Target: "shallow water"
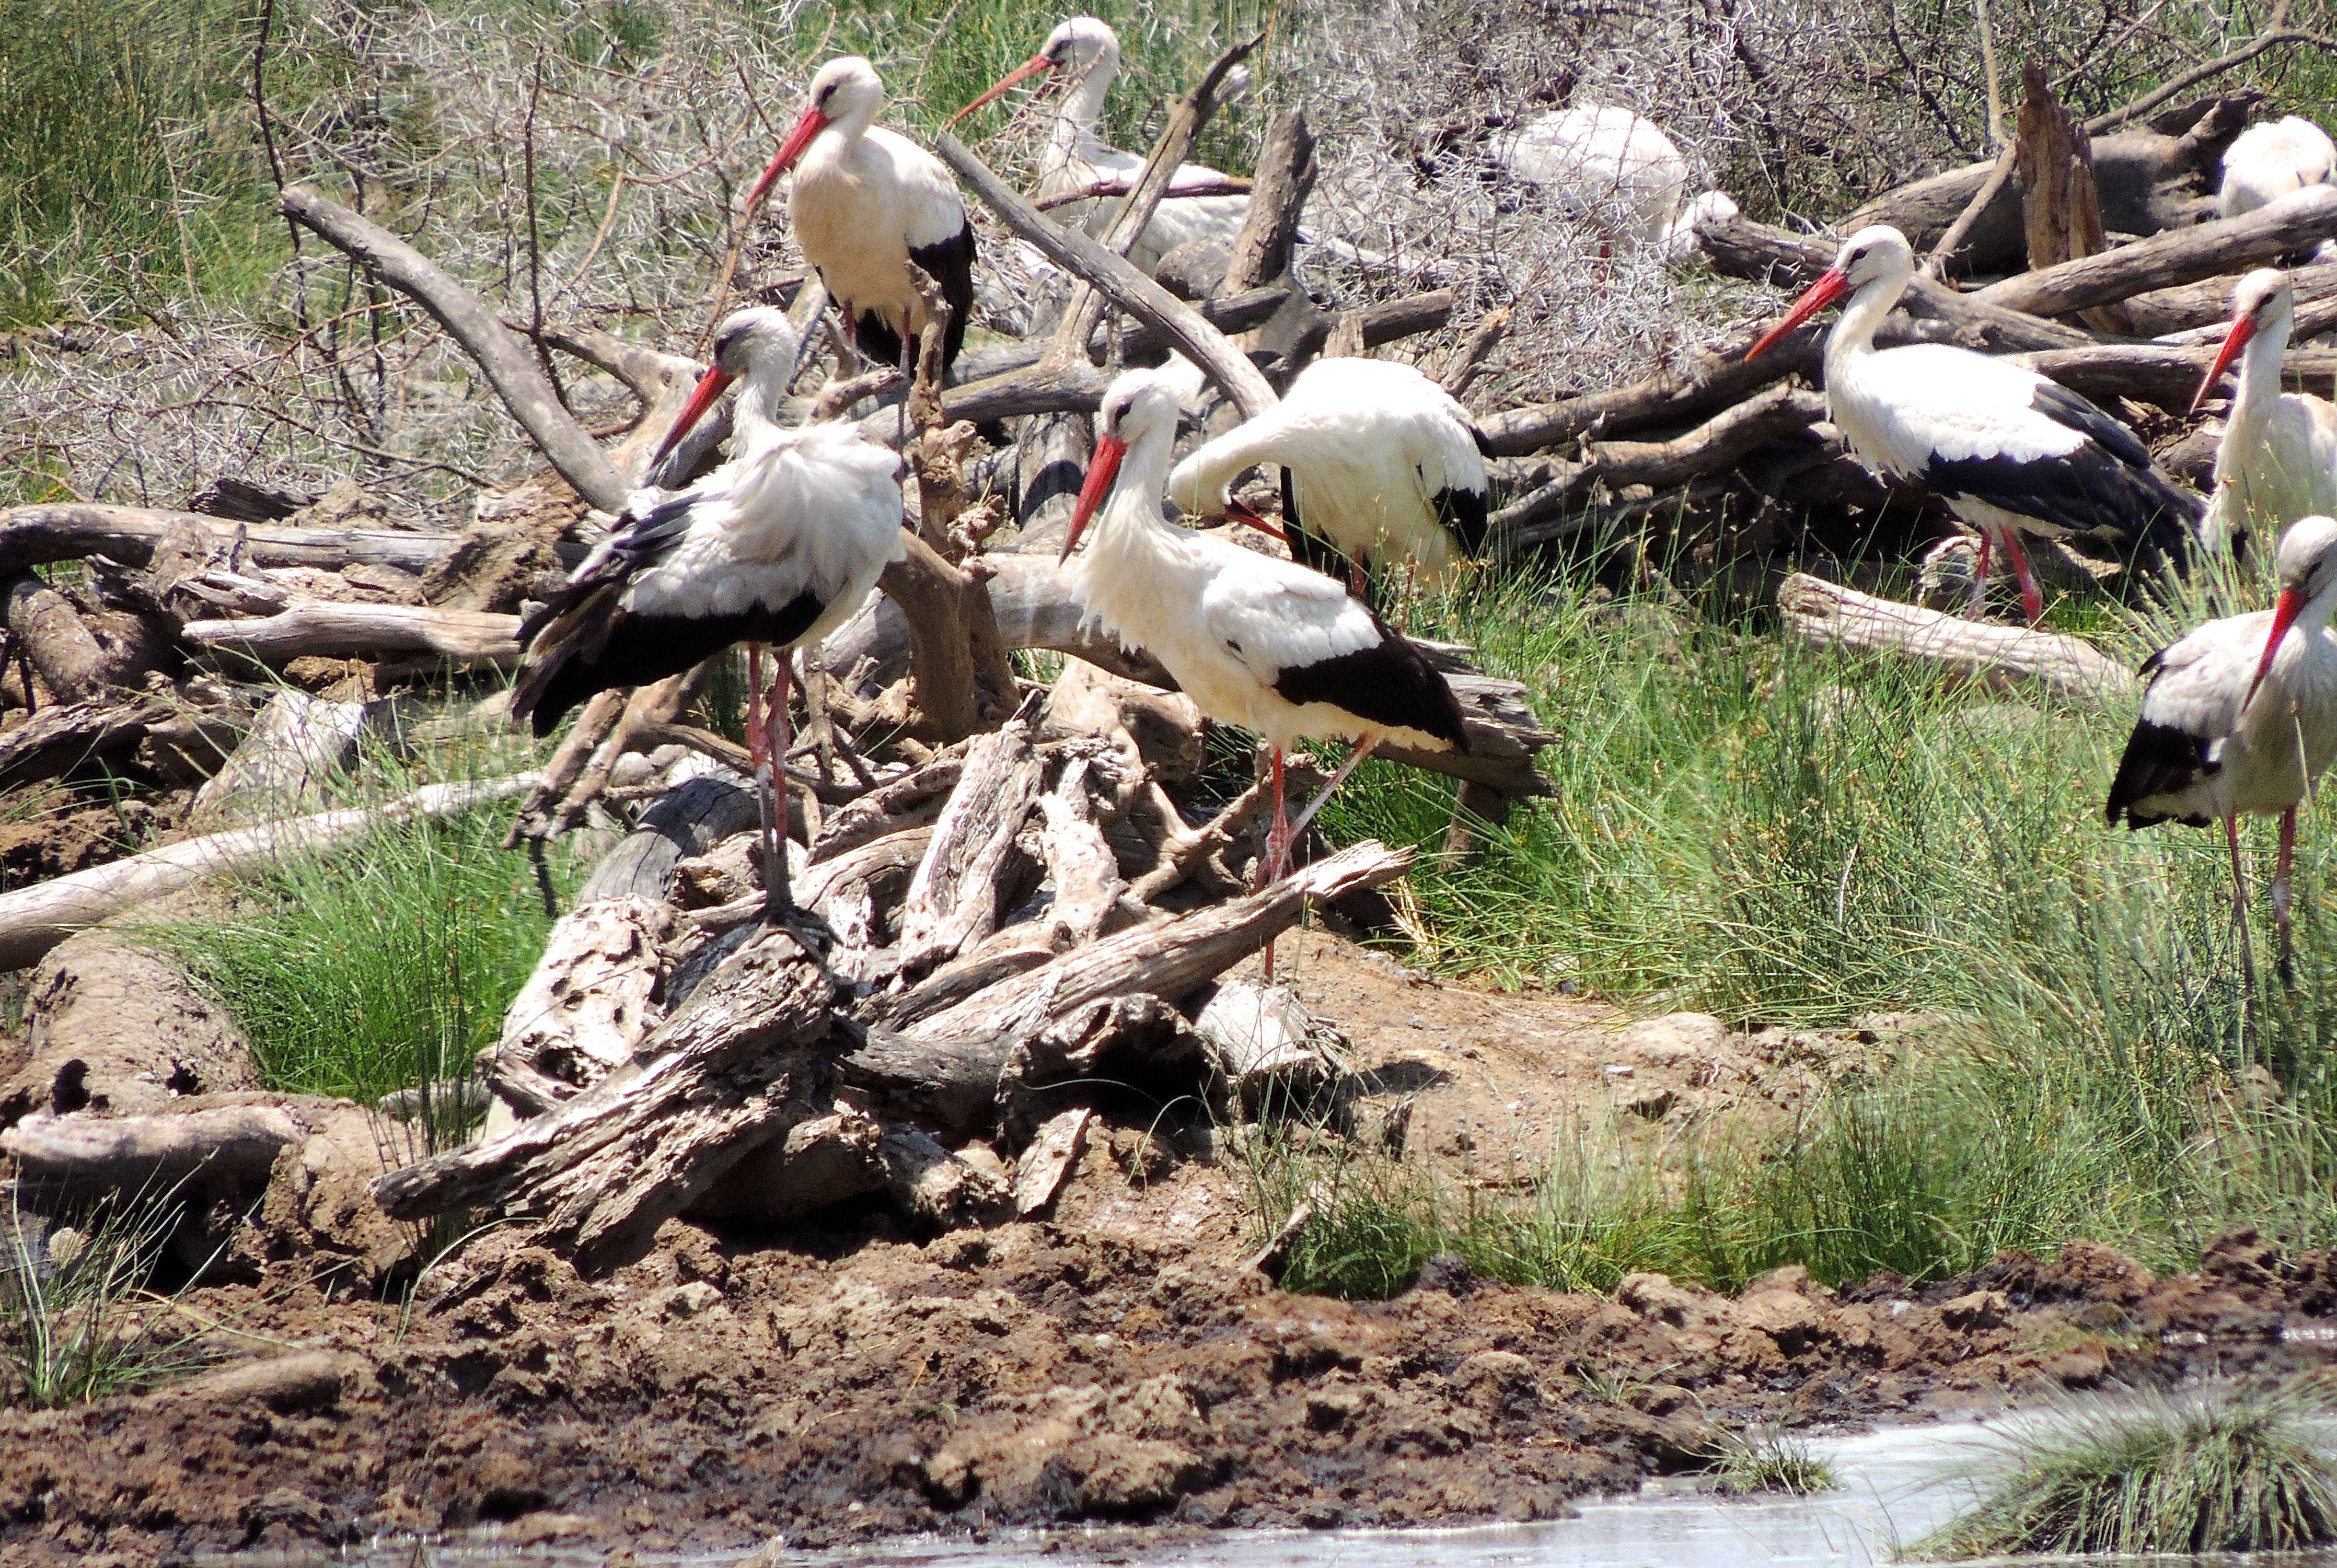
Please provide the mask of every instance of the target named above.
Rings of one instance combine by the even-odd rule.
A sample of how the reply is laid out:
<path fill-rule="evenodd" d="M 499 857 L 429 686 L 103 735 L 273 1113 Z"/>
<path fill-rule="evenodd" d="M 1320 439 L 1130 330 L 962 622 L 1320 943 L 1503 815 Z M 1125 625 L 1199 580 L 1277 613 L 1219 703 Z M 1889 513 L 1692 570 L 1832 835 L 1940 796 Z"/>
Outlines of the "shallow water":
<path fill-rule="evenodd" d="M 1996 1447 L 1992 1426 L 1967 1422 L 1895 1427 L 1862 1435 L 1807 1439 L 1811 1452 L 1831 1464 L 1841 1484 L 1834 1491 L 1812 1498 L 1722 1499 L 1681 1482 L 1651 1485 L 1633 1496 L 1583 1503 L 1577 1517 L 1540 1524 L 1425 1531 L 1238 1532 L 1164 1546 L 1133 1546 L 1122 1532 L 1002 1532 L 984 1544 L 960 1539 L 900 1541 L 838 1552 L 781 1553 L 777 1561 L 790 1568 L 1002 1568 L 1008 1564 L 1107 1561 L 1137 1568 L 1409 1568 L 1427 1563 L 1443 1568 L 1749 1568 L 1753 1563 L 1856 1568 L 1892 1561 L 1895 1548 L 1941 1524 L 1971 1497 L 1969 1469 Z M 376 1568 L 464 1568 L 513 1562 L 575 1568 L 601 1563 L 599 1551 L 548 1552 L 498 1544 L 484 1532 L 459 1543 L 432 1544 L 418 1553 L 411 1541 L 338 1559 Z M 736 1558 L 665 1559 L 689 1568 L 715 1568 Z"/>

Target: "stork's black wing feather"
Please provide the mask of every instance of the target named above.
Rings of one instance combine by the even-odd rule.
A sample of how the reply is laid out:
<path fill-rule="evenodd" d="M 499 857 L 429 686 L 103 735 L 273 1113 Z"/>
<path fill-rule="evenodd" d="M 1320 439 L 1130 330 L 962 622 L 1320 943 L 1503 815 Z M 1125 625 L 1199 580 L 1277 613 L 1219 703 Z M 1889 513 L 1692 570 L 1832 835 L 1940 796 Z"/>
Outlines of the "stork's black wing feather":
<path fill-rule="evenodd" d="M 1419 648 L 1386 627 L 1374 613 L 1373 618 L 1380 638 L 1375 643 L 1321 660 L 1279 670 L 1274 682 L 1275 692 L 1291 703 L 1325 702 L 1376 725 L 1407 727 L 1442 739 L 1462 755 L 1469 750 L 1462 709 L 1447 681 Z"/>

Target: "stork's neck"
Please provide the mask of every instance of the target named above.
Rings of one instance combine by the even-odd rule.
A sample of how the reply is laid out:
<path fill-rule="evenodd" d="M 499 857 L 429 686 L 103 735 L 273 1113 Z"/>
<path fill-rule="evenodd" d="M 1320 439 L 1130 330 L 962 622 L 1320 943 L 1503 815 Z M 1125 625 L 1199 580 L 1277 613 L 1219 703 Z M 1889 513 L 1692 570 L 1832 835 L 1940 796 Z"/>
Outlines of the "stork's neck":
<path fill-rule="evenodd" d="M 2293 317 L 2283 311 L 2249 338 L 2242 353 L 2237 391 L 2233 403 L 2229 424 L 2236 430 L 2246 432 L 2259 429 L 2273 409 L 2281 394 L 2282 361 L 2293 329 Z"/>
<path fill-rule="evenodd" d="M 1886 272 L 1864 283 L 1853 293 L 1828 337 L 1824 358 L 1830 384 L 1837 365 L 1873 353 L 1874 335 L 1912 278 L 1910 273 Z"/>
<path fill-rule="evenodd" d="M 1051 144 L 1059 160 L 1083 153 L 1096 144 L 1096 136 L 1110 86 L 1114 82 L 1120 63 L 1116 46 L 1105 44 L 1071 86 L 1051 133 Z"/>
<path fill-rule="evenodd" d="M 732 415 L 734 437 L 741 441 L 782 427 L 781 414 L 787 394 L 786 381 L 793 366 L 793 355 L 774 354 L 756 357 L 742 378 Z"/>
<path fill-rule="evenodd" d="M 2303 638 L 2308 638 L 2322 631 L 2330 623 L 2332 614 L 2337 614 L 2337 580 L 2307 601 L 2293 625 L 2293 631 Z"/>
<path fill-rule="evenodd" d="M 1129 444 L 1100 523 L 1099 536 L 1090 548 L 1100 555 L 1118 558 L 1157 553 L 1179 532 L 1163 519 L 1160 504 L 1173 457 L 1174 424 L 1167 429 L 1146 432 Z"/>

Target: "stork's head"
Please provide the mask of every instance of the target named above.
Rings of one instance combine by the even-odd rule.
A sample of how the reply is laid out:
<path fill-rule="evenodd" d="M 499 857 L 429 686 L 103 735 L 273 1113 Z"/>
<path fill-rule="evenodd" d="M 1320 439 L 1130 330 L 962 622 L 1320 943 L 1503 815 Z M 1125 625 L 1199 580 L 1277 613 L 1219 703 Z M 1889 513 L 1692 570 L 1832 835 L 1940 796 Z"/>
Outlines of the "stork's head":
<path fill-rule="evenodd" d="M 1129 448 L 1156 442 L 1174 442 L 1180 405 L 1175 381 L 1159 370 L 1139 368 L 1124 372 L 1108 386 L 1100 408 L 1094 450 L 1061 559 L 1068 560 L 1094 513 L 1110 493 Z"/>
<path fill-rule="evenodd" d="M 1084 79 L 1101 63 L 1110 72 L 1116 72 L 1120 59 L 1120 47 L 1115 31 L 1100 18 L 1079 15 L 1062 21 L 1048 36 L 1039 52 L 997 82 L 952 117 L 952 124 L 995 100 L 1019 83 L 1041 73 L 1056 72 L 1074 83 Z"/>
<path fill-rule="evenodd" d="M 784 311 L 759 305 L 736 311 L 720 322 L 712 342 L 713 358 L 699 377 L 686 404 L 651 457 L 648 471 L 653 474 L 671 451 L 716 403 L 732 382 L 748 376 L 776 375 L 783 383 L 791 377 L 800 344 Z"/>
<path fill-rule="evenodd" d="M 2270 669 L 2282 641 L 2308 606 L 2337 593 L 2337 521 L 2324 514 L 2297 520 L 2282 537 L 2276 560 L 2280 589 L 2267 638 L 2246 697 L 2250 701 Z"/>
<path fill-rule="evenodd" d="M 804 109 L 776 153 L 748 193 L 745 209 L 751 214 L 772 185 L 802 155 L 821 132 L 834 124 L 848 136 L 863 134 L 873 123 L 887 102 L 883 83 L 872 63 L 863 56 L 842 56 L 826 63 L 815 74 L 806 94 Z"/>
<path fill-rule="evenodd" d="M 1786 315 L 1745 353 L 1745 360 L 1752 360 L 1822 310 L 1870 284 L 1883 280 L 1902 281 L 1914 274 L 1915 263 L 1912 246 L 1899 230 L 1888 225 L 1873 225 L 1855 233 L 1843 242 L 1832 267 L 1820 276 L 1790 307 Z"/>
<path fill-rule="evenodd" d="M 2283 339 L 2293 324 L 2294 294 L 2288 274 L 2276 268 L 2263 268 L 2245 274 L 2234 289 L 2234 312 L 2225 339 L 2189 405 L 2195 414 L 2206 400 L 2231 365 L 2250 342 L 2260 336 L 2276 336 Z"/>

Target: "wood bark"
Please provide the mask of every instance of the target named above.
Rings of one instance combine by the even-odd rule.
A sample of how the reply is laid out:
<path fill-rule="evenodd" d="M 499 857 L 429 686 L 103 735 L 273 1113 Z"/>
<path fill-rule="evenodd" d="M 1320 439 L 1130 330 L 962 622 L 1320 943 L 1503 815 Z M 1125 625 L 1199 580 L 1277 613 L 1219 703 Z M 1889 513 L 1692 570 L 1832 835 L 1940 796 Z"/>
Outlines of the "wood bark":
<path fill-rule="evenodd" d="M 25 573 L 7 583 L 5 593 L 5 625 L 13 647 L 30 659 L 40 678 L 58 702 L 75 704 L 99 701 L 119 684 L 120 671 L 70 599 L 35 575 Z"/>
<path fill-rule="evenodd" d="M 1899 654 L 1936 665 L 1946 671 L 1996 687 L 2032 680 L 2061 696 L 2092 706 L 2106 706 L 2131 696 L 2139 685 L 2132 675 L 2079 638 L 1978 622 L 1867 595 L 1801 573 L 1794 573 L 1780 586 L 1777 600 L 1792 633 L 1814 646 Z"/>
<path fill-rule="evenodd" d="M 376 807 L 353 807 L 192 839 L 0 895 L 0 970 L 25 967 L 70 934 L 208 877 L 233 878 L 261 867 L 288 853 L 323 853 L 361 840 L 382 822 L 455 814 L 522 794 L 535 782 L 533 774 L 494 780 L 430 785 Z"/>
<path fill-rule="evenodd" d="M 181 633 L 191 642 L 244 654 L 266 663 L 280 664 L 299 657 L 376 657 L 389 654 L 431 655 L 461 662 L 508 667 L 516 664 L 523 651 L 516 638 L 518 616 L 418 606 L 308 600 L 263 618 L 190 621 Z"/>
<path fill-rule="evenodd" d="M 42 708 L 24 724 L 0 735 L 0 791 L 13 790 L 40 780 L 58 776 L 91 762 L 116 756 L 139 745 L 155 727 L 172 719 L 179 710 L 168 697 L 142 696 L 125 699 L 91 701 Z"/>
<path fill-rule="evenodd" d="M 346 777 L 357 762 L 368 720 L 367 704 L 335 702 L 287 689 L 272 697 L 217 774 L 198 790 L 188 812 L 191 827 L 218 828 L 311 813 L 325 807 L 325 786 L 335 777 Z"/>
<path fill-rule="evenodd" d="M 2137 335 L 2155 338 L 2180 333 L 2195 333 L 2219 342 L 2227 328 L 2238 278 L 2219 276 L 2195 283 L 2138 294 L 2124 303 Z M 2337 299 L 2337 262 L 2320 262 L 2291 269 L 2290 276 L 2298 307 L 2293 340 L 2301 343 L 2337 324 L 2330 318 L 2330 307 Z"/>
<path fill-rule="evenodd" d="M 1230 248 L 1227 270 L 1217 293 L 1239 293 L 1283 278 L 1288 271 L 1304 207 L 1316 180 L 1315 141 L 1301 111 L 1295 108 L 1278 112 L 1269 122 L 1257 164 L 1257 176 L 1244 223 Z"/>
<path fill-rule="evenodd" d="M 2107 248 L 2091 156 L 2090 141 L 2054 93 L 2041 66 L 2032 60 L 2023 65 L 2024 97 L 2016 141 L 2016 181 L 2021 192 L 2027 261 L 2031 272 L 2099 253 Z M 2083 312 L 2084 324 L 2099 332 L 2126 333 L 2131 326 L 2118 307 L 2111 304 Z"/>
<path fill-rule="evenodd" d="M 661 987 L 681 925 L 670 903 L 629 895 L 582 901 L 556 922 L 526 982 L 507 1008 L 498 1042 L 482 1051 L 480 1065 L 493 1092 L 523 1115 L 538 1115 L 623 1067 L 665 1014 Z"/>
<path fill-rule="evenodd" d="M 311 229 L 384 282 L 414 298 L 464 346 L 487 375 L 503 401 L 556 471 L 591 504 L 612 514 L 621 512 L 634 487 L 569 414 L 523 342 L 453 277 L 389 231 L 328 199 L 311 186 L 298 184 L 283 189 L 279 203 L 284 215 Z"/>
<path fill-rule="evenodd" d="M 2185 411 L 2215 353 L 2213 345 L 2185 346 L 2143 343 L 2018 355 L 2008 357 L 2106 405 L 2119 396 L 2150 403 L 2178 414 Z M 2283 359 L 2283 385 L 2328 396 L 2337 390 L 2337 350 L 2312 349 L 2289 352 Z"/>
<path fill-rule="evenodd" d="M 961 779 L 935 823 L 925 854 L 910 883 L 901 913 L 902 969 L 918 972 L 949 960 L 994 930 L 1004 862 L 1039 793 L 1044 765 L 1034 753 L 1029 723 L 1018 716 L 993 733 L 975 738 L 968 747 Z"/>
<path fill-rule="evenodd" d="M 305 528 L 242 522 L 191 512 L 77 502 L 24 506 L 0 510 L 0 571 L 13 575 L 34 565 L 101 554 L 125 566 L 147 566 L 157 550 L 176 534 L 221 552 L 236 550 L 251 565 L 261 567 L 308 566 L 334 570 L 356 563 L 388 566 L 416 573 L 425 572 L 454 548 L 459 536 L 441 533 Z"/>
<path fill-rule="evenodd" d="M 716 844 L 758 823 L 758 810 L 752 791 L 728 780 L 707 774 L 671 788 L 643 814 L 622 842 L 595 865 L 576 896 L 579 907 L 589 901 L 633 898 L 670 901 L 674 890 L 677 865 L 682 859 L 708 852 Z"/>
<path fill-rule="evenodd" d="M 34 1192 L 62 1196 L 143 1193 L 157 1196 L 189 1180 L 212 1191 L 265 1183 L 278 1155 L 287 1145 L 305 1140 L 307 1130 L 290 1113 L 273 1105 L 252 1104 L 122 1116 L 35 1112 L 0 1134 L 0 1153 L 15 1161 L 17 1179 Z"/>
<path fill-rule="evenodd" d="M 1222 1098 L 1214 1102 L 1253 1117 L 1270 1108 L 1286 1110 L 1313 1099 L 1335 1082 L 1344 1067 L 1332 1037 L 1313 1019 L 1295 995 L 1281 986 L 1262 986 L 1245 980 L 1228 980 L 1217 986 L 1194 1018 L 1193 1027 L 1207 1047 Z"/>
<path fill-rule="evenodd" d="M 2314 186 L 2283 200 L 2243 216 L 2164 233 L 2112 250 L 2002 280 L 1969 297 L 1979 304 L 2041 316 L 2056 316 L 2120 302 L 2135 295 L 2244 269 L 2337 237 L 2337 187 Z"/>
<path fill-rule="evenodd" d="M 1048 1119 L 1017 1160 L 1012 1175 L 1012 1193 L 1016 1214 L 1026 1217 L 1044 1211 L 1051 1204 L 1068 1176 L 1084 1144 L 1086 1132 L 1095 1118 L 1092 1109 L 1076 1106 Z"/>

